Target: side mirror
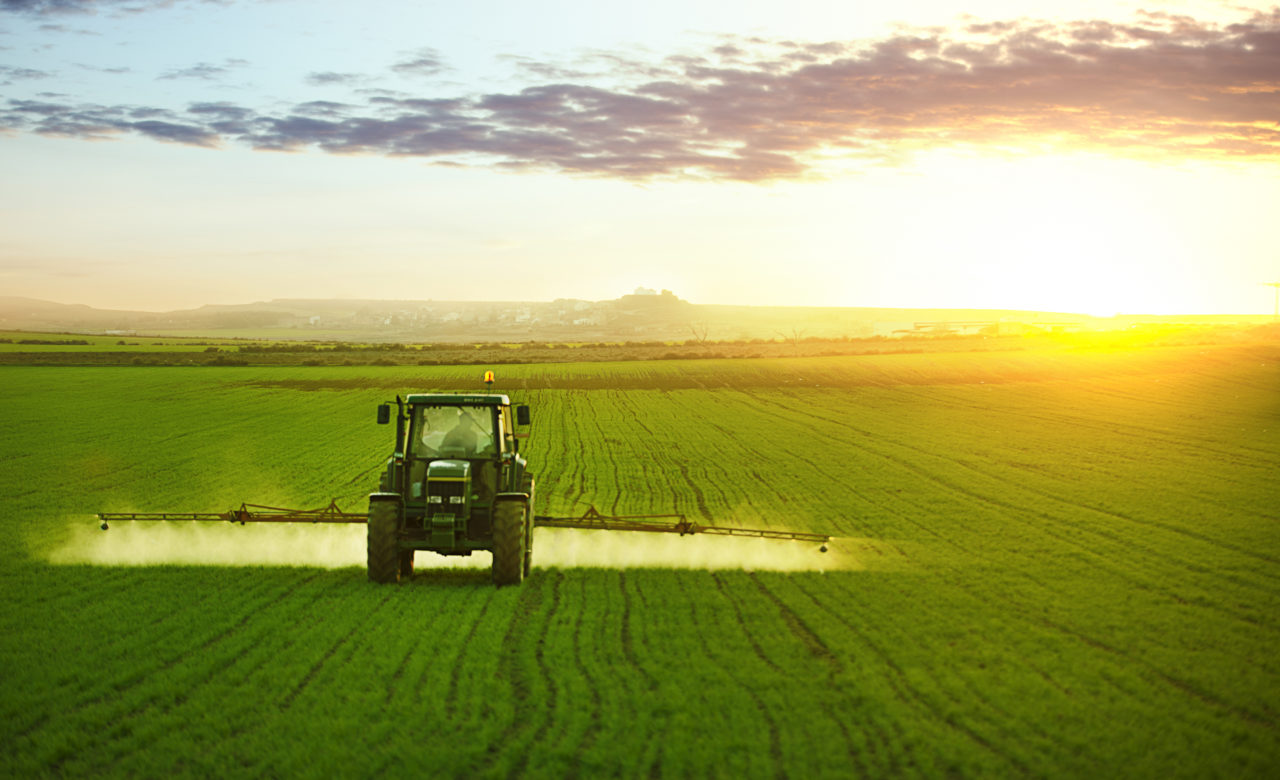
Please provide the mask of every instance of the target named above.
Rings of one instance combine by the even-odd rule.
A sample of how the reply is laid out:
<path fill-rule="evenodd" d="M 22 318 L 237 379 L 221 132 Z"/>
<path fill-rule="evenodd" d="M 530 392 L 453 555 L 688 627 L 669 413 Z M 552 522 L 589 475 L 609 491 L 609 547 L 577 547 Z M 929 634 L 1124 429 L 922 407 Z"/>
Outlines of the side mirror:
<path fill-rule="evenodd" d="M 530 409 L 528 405 L 522 405 L 524 404 L 516 406 L 516 414 L 517 424 L 522 426 L 530 424 Z"/>
<path fill-rule="evenodd" d="M 390 420 L 390 405 L 385 403 L 380 405 L 379 406 L 377 412 L 377 424 L 387 424 Z"/>

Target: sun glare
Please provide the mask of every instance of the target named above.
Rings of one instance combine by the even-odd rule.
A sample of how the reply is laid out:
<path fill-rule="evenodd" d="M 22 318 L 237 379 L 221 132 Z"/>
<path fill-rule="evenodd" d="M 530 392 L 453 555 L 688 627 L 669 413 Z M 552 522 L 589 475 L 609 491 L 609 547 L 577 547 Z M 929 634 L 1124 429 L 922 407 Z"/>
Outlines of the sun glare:
<path fill-rule="evenodd" d="M 923 154 L 905 171 L 863 173 L 857 183 L 877 194 L 855 206 L 863 221 L 859 229 L 826 234 L 832 256 L 849 258 L 851 243 L 868 264 L 880 263 L 891 269 L 912 268 L 912 275 L 877 271 L 882 297 L 912 305 L 964 308 L 1032 309 L 1109 316 L 1119 313 L 1175 313 L 1205 309 L 1192 269 L 1191 249 L 1178 238 L 1183 225 L 1175 224 L 1149 183 L 1160 176 L 1148 165 L 1083 155 L 1000 158 L 952 153 Z"/>

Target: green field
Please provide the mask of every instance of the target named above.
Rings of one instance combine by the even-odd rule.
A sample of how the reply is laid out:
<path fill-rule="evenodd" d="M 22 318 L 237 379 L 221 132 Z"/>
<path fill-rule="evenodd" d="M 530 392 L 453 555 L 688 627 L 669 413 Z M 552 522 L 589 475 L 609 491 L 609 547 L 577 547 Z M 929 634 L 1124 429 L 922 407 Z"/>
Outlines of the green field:
<path fill-rule="evenodd" d="M 528 454 L 538 477 L 538 513 L 683 512 L 695 521 L 831 532 L 841 537 L 828 556 L 793 544 L 618 534 L 575 548 L 568 532 L 537 531 L 534 574 L 520 588 L 493 589 L 483 568 L 420 566 L 412 581 L 396 587 L 366 582 L 357 528 L 210 527 L 93 529 L 95 510 L 224 511 L 242 502 L 360 508 L 389 449 L 388 429 L 373 424 L 374 405 L 406 391 L 476 389 L 475 367 L 0 367 L 1 522 L 0 775 L 503 776 L 1274 776 L 1280 758 L 1280 345 L 1263 345 L 507 366 L 496 388 L 534 407 Z"/>

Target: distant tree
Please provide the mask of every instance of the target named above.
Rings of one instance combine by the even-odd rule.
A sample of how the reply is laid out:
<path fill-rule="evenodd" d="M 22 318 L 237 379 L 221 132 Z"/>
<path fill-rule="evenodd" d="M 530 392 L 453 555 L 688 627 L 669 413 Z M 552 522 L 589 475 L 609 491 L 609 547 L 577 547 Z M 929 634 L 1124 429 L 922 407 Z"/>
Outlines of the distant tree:
<path fill-rule="evenodd" d="M 690 322 L 688 326 L 693 336 L 693 341 L 700 345 L 705 343 L 707 339 L 709 327 L 705 321 Z"/>
<path fill-rule="evenodd" d="M 791 344 L 796 354 L 799 354 L 799 344 L 806 330 L 792 327 L 789 334 L 779 331 L 775 331 L 784 342 Z"/>

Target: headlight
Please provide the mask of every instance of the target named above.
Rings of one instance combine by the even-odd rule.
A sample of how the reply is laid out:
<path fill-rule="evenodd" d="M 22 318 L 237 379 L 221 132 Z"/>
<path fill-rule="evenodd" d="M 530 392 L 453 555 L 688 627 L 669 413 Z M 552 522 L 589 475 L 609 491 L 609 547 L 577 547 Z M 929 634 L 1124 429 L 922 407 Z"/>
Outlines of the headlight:
<path fill-rule="evenodd" d="M 443 503 L 442 497 L 437 495 L 432 495 L 428 497 L 428 502 L 432 504 L 439 504 Z"/>
<path fill-rule="evenodd" d="M 464 497 L 460 496 L 450 496 L 450 502 L 456 504 L 460 504 L 464 503 Z"/>

